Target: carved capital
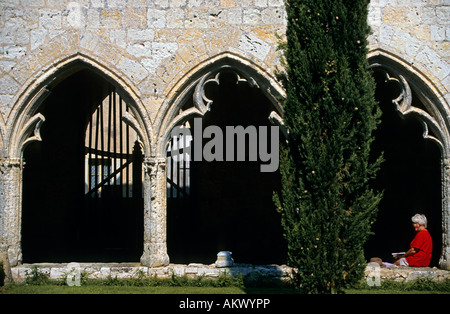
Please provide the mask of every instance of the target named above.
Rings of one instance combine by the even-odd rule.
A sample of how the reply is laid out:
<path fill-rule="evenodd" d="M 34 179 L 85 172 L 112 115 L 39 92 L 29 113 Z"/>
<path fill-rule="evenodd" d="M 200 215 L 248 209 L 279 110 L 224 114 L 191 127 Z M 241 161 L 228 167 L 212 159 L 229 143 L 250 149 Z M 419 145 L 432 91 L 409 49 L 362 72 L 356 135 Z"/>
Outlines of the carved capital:
<path fill-rule="evenodd" d="M 450 158 L 441 158 L 441 163 L 443 167 L 444 167 L 446 171 L 449 171 L 450 169 Z"/>
<path fill-rule="evenodd" d="M 14 168 L 20 168 L 22 165 L 21 159 L 17 158 L 7 158 L 3 157 L 5 158 L 0 158 L 0 173 L 5 175 L 6 174 L 11 170 Z"/>
<path fill-rule="evenodd" d="M 144 172 L 152 176 L 159 174 L 157 173 L 165 172 L 166 166 L 166 158 L 162 157 L 146 157 L 148 158 L 144 158 L 143 165 Z"/>

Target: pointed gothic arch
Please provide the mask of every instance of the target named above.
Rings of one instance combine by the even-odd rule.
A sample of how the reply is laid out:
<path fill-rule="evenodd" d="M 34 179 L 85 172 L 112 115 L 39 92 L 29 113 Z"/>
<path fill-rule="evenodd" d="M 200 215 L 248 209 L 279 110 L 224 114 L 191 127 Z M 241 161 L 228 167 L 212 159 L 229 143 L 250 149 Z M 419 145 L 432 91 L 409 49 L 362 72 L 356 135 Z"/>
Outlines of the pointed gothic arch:
<path fill-rule="evenodd" d="M 412 118 L 421 124 L 423 139 L 434 144 L 440 152 L 440 158 L 441 208 L 441 222 L 434 222 L 438 229 L 442 223 L 442 230 L 441 239 L 437 239 L 436 243 L 441 243 L 440 247 L 434 247 L 434 254 L 439 254 L 439 266 L 444 269 L 449 269 L 450 251 L 450 183 L 450 163 L 449 159 L 450 147 L 450 122 L 449 118 L 450 107 L 443 96 L 444 92 L 439 87 L 435 79 L 429 78 L 408 62 L 384 50 L 379 49 L 369 53 L 369 62 L 372 69 L 383 77 L 384 82 L 392 87 L 397 91 L 391 100 L 396 111 L 402 119 Z"/>
<path fill-rule="evenodd" d="M 171 137 L 171 132 L 174 127 L 182 125 L 195 131 L 203 128 L 192 121 L 197 117 L 207 125 L 215 127 L 219 125 L 223 128 L 227 125 L 254 126 L 281 124 L 283 90 L 276 80 L 257 65 L 235 54 L 227 52 L 216 56 L 200 64 L 187 74 L 172 90 L 173 97 L 167 99 L 166 105 L 162 106 L 159 132 L 158 155 L 167 157 L 166 165 L 167 175 L 166 180 L 168 239 L 169 252 L 176 263 L 187 262 L 192 259 L 208 262 L 220 250 L 227 248 L 235 251 L 236 259 L 253 263 L 284 262 L 284 245 L 276 215 L 271 205 L 271 196 L 276 184 L 278 172 L 261 175 L 253 165 L 242 163 L 234 164 L 225 162 L 213 163 L 195 160 L 188 161 L 182 160 L 175 161 L 168 147 L 178 146 L 181 141 Z M 258 182 L 255 186 L 249 185 L 246 192 L 244 186 L 249 177 Z M 261 247 L 263 243 L 272 248 L 270 253 L 266 253 Z M 225 231 L 227 224 L 232 231 L 227 237 Z M 260 193 L 259 197 L 255 197 L 256 190 Z M 260 216 L 254 212 L 259 209 Z M 271 239 L 265 239 L 270 233 Z M 197 243 L 203 243 L 201 249 Z M 236 241 L 240 234 L 241 241 Z M 226 105 L 232 103 L 228 110 Z M 177 147 L 183 150 L 186 146 Z M 261 228 L 267 228 L 264 233 Z M 245 108 L 244 103 L 250 106 Z"/>
<path fill-rule="evenodd" d="M 155 119 L 161 121 L 158 130 L 158 136 L 159 140 L 157 150 L 159 155 L 164 155 L 169 139 L 170 132 L 176 125 L 180 125 L 190 117 L 202 117 L 210 108 L 211 103 L 204 95 L 204 87 L 206 83 L 216 80 L 222 71 L 232 71 L 242 80 L 246 81 L 252 86 L 259 88 L 263 94 L 267 97 L 274 107 L 274 115 L 270 118 L 276 121 L 281 121 L 281 119 L 276 120 L 283 113 L 282 103 L 285 93 L 283 88 L 276 79 L 257 64 L 243 57 L 231 52 L 224 52 L 201 62 L 187 73 L 171 89 L 168 94 L 166 102 L 161 107 L 160 119 Z M 183 107 L 188 98 L 194 97 L 194 106 L 183 111 Z"/>
<path fill-rule="evenodd" d="M 142 167 L 144 172 L 143 181 L 144 211 L 144 247 L 141 259 L 142 264 L 152 266 L 166 265 L 169 261 L 164 251 L 165 240 L 162 239 L 163 244 L 159 243 L 161 239 L 155 237 L 155 233 L 148 222 L 156 220 L 157 213 L 152 209 L 157 202 L 153 201 L 156 187 L 151 182 L 159 168 L 154 166 L 157 162 L 155 158 L 153 125 L 135 87 L 117 71 L 115 72 L 109 67 L 104 66 L 86 54 L 76 52 L 76 54 L 57 60 L 53 65 L 22 88 L 14 100 L 14 105 L 6 125 L 7 131 L 5 145 L 2 150 L 2 176 L 4 189 L 8 189 L 8 197 L 2 202 L 4 215 L 1 221 L 2 233 L 6 237 L 2 240 L 2 244 L 8 252 L 9 262 L 13 266 L 23 261 L 21 239 L 23 168 L 24 168 L 23 155 L 24 150 L 28 145 L 41 141 L 41 128 L 45 121 L 45 116 L 38 111 L 40 107 L 51 93 L 51 90 L 73 74 L 84 69 L 91 71 L 116 88 L 118 95 L 129 104 L 129 110 L 122 115 L 121 120 L 136 132 L 143 151 L 143 162 Z"/>
<path fill-rule="evenodd" d="M 146 156 L 151 156 L 155 153 L 153 148 L 155 135 L 151 121 L 141 101 L 136 88 L 117 71 L 112 71 L 110 67 L 104 66 L 93 58 L 83 53 L 75 53 L 77 54 L 58 60 L 48 69 L 36 79 L 32 80 L 29 85 L 23 87 L 23 89 L 17 93 L 19 95 L 14 103 L 12 110 L 13 114 L 9 117 L 5 128 L 9 131 L 6 135 L 6 139 L 9 144 L 6 149 L 6 154 L 14 158 L 20 158 L 20 155 L 23 150 L 23 146 L 33 132 L 38 135 L 39 128 L 36 128 L 36 123 L 43 117 L 35 117 L 34 114 L 42 103 L 48 96 L 52 89 L 67 77 L 81 69 L 89 69 L 96 73 L 117 88 L 117 90 L 121 97 L 131 105 L 131 112 L 123 117 L 139 134 L 144 148 L 144 152 Z M 31 120 L 35 120 L 35 124 L 31 125 Z"/>

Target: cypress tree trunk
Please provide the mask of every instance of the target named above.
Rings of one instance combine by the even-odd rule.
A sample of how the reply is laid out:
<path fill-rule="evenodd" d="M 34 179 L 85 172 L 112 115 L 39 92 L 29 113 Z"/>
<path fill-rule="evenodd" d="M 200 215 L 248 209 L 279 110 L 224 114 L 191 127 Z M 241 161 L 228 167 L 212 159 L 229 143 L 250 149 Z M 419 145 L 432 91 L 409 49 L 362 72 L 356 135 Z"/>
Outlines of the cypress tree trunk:
<path fill-rule="evenodd" d="M 371 225 L 376 217 L 377 207 L 382 195 L 370 189 L 369 181 L 374 178 L 381 162 L 381 158 L 369 159 L 372 133 L 376 128 L 381 114 L 374 97 L 375 85 L 367 60 L 367 37 L 370 30 L 367 21 L 368 0 L 286 0 L 287 20 L 287 42 L 283 47 L 287 74 L 287 98 L 284 105 L 284 121 L 289 131 L 288 144 L 281 149 L 280 169 L 282 177 L 282 191 L 273 197 L 278 210 L 281 214 L 284 231 L 288 246 L 288 263 L 300 270 L 296 276 L 297 283 L 307 293 L 328 293 L 341 291 L 349 284 L 360 280 L 364 273 L 365 264 L 363 246 L 370 234 Z"/>

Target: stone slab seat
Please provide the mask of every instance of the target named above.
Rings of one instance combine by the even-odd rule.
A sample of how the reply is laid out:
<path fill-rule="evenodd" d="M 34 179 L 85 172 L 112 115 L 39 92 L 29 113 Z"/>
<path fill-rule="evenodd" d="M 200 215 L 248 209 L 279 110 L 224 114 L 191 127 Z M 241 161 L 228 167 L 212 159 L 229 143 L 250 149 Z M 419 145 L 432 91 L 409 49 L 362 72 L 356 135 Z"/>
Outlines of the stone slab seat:
<path fill-rule="evenodd" d="M 138 263 L 78 263 L 82 272 L 92 279 L 104 279 L 110 277 L 122 279 L 131 278 L 135 278 L 139 275 L 154 276 L 161 278 L 168 278 L 173 275 L 178 276 L 185 276 L 194 278 L 200 276 L 215 278 L 223 273 L 227 273 L 235 275 L 240 273 L 244 276 L 260 277 L 286 280 L 290 278 L 292 268 L 285 265 L 262 265 L 240 264 L 237 263 L 230 267 L 216 267 L 214 263 L 209 265 L 197 263 L 183 264 L 169 264 L 168 266 L 156 267 L 149 267 L 143 266 Z M 45 274 L 51 279 L 63 279 L 70 271 L 68 267 L 68 263 L 36 263 L 32 264 L 24 264 L 11 268 L 12 277 L 15 282 L 19 282 L 24 281 L 33 268 L 37 267 L 38 271 Z"/>
<path fill-rule="evenodd" d="M 436 267 L 413 267 L 394 266 L 390 267 L 380 267 L 380 273 L 381 281 L 386 280 L 394 280 L 398 282 L 407 282 L 416 280 L 421 278 L 425 278 L 430 279 L 434 281 L 439 281 L 450 280 L 450 270 L 445 270 L 439 269 Z M 370 274 L 371 270 L 367 267 L 365 273 L 366 277 Z"/>
<path fill-rule="evenodd" d="M 96 279 L 105 279 L 110 277 L 122 279 L 131 278 L 135 278 L 139 275 L 155 276 L 159 278 L 168 278 L 173 275 L 178 276 L 185 276 L 193 278 L 200 276 L 212 278 L 218 277 L 221 273 L 240 274 L 254 278 L 277 279 L 288 280 L 294 268 L 284 265 L 262 265 L 242 264 L 236 263 L 231 267 L 216 268 L 215 263 L 208 265 L 198 263 L 182 264 L 169 264 L 168 266 L 156 267 L 150 267 L 142 266 L 138 263 L 79 263 L 82 272 L 88 275 L 89 278 Z M 398 282 L 406 282 L 415 280 L 421 278 L 428 278 L 434 281 L 439 281 L 450 280 L 450 271 L 439 269 L 435 267 L 420 267 L 422 268 L 394 266 L 387 268 L 384 267 L 380 268 L 380 280 L 394 280 Z M 69 273 L 68 263 L 36 263 L 32 264 L 24 264 L 11 268 L 12 277 L 15 282 L 20 282 L 25 280 L 28 272 L 29 274 L 33 267 L 37 267 L 40 272 L 47 274 L 50 279 L 63 279 L 65 275 Z M 366 268 L 365 274 L 366 278 L 371 272 L 370 268 Z"/>

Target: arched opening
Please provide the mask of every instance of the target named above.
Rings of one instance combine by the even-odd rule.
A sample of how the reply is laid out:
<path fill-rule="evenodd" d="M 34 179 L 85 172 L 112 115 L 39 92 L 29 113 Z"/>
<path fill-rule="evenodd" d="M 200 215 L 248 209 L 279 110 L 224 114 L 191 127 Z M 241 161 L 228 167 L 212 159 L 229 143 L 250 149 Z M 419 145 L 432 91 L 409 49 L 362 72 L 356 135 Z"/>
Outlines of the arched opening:
<path fill-rule="evenodd" d="M 190 117 L 185 120 L 184 127 L 190 129 L 190 137 L 182 136 L 172 139 L 167 149 L 167 231 L 168 253 L 173 263 L 200 262 L 209 264 L 214 262 L 219 251 L 231 251 L 235 262 L 259 264 L 274 263 L 286 263 L 286 250 L 281 228 L 280 218 L 274 207 L 272 199 L 273 192 L 279 189 L 280 175 L 278 170 L 271 172 L 261 172 L 261 164 L 268 164 L 259 158 L 253 158 L 253 153 L 261 153 L 261 136 L 267 136 L 266 140 L 269 151 L 275 149 L 271 146 L 272 131 L 269 119 L 270 113 L 276 110 L 271 102 L 256 85 L 251 83 L 231 68 L 226 67 L 219 71 L 212 71 L 211 79 L 194 91 L 194 87 L 187 93 L 179 114 L 187 112 L 198 105 L 195 96 L 201 94 L 210 107 L 201 118 Z M 249 132 L 245 134 L 245 152 L 238 162 L 238 135 L 226 132 L 239 126 Z M 187 148 L 191 149 L 190 158 L 175 159 L 173 148 L 180 152 Z M 269 131 L 265 135 L 260 132 L 260 127 Z M 277 138 L 283 140 L 278 129 Z"/>
<path fill-rule="evenodd" d="M 36 111 L 46 118 L 40 130 L 42 141 L 29 143 L 23 153 L 26 165 L 23 171 L 22 214 L 22 249 L 24 262 L 67 262 L 71 261 L 90 262 L 106 261 L 111 262 L 139 261 L 143 245 L 142 153 L 136 132 L 122 121 L 121 116 L 130 109 L 126 101 L 121 98 L 113 85 L 95 72 L 85 67 L 77 67 L 53 87 L 50 94 Z"/>
<path fill-rule="evenodd" d="M 381 124 L 375 134 L 375 140 L 373 144 L 373 153 L 378 156 L 383 150 L 385 160 L 378 174 L 374 187 L 380 190 L 384 190 L 384 198 L 380 204 L 377 219 L 372 228 L 374 235 L 370 237 L 365 250 L 367 259 L 376 256 L 380 257 L 387 262 L 393 262 L 391 253 L 406 251 L 414 235 L 411 218 L 416 213 L 425 214 L 428 220 L 428 228 L 433 240 L 433 252 L 431 266 L 438 266 L 442 243 L 442 212 L 441 179 L 441 151 L 437 144 L 423 137 L 424 129 L 420 121 L 412 115 L 403 116 L 397 112 L 393 102 L 401 92 L 400 85 L 393 81 L 386 80 L 386 72 L 382 70 L 374 73 L 377 85 L 376 90 L 376 98 L 382 111 Z M 411 88 L 411 106 L 427 112 L 427 108 L 423 104 L 415 91 Z"/>

